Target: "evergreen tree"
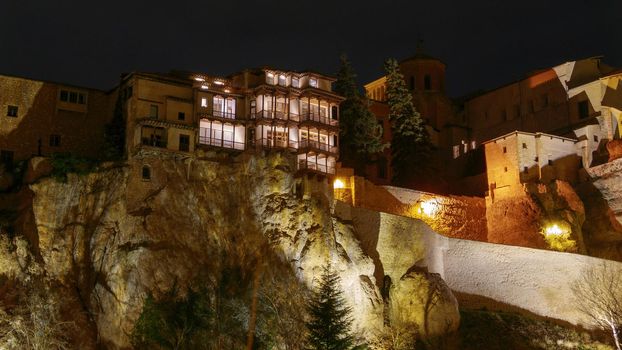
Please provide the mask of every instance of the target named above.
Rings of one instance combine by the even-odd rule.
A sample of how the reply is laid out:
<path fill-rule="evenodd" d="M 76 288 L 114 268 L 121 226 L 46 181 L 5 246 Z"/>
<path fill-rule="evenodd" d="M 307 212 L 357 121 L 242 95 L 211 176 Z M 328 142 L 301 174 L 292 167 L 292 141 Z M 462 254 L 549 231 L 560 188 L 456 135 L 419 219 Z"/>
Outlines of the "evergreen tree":
<path fill-rule="evenodd" d="M 394 59 L 388 59 L 385 64 L 388 103 L 390 110 L 390 120 L 392 124 L 392 142 L 391 146 L 392 158 L 393 181 L 399 184 L 407 184 L 416 176 L 421 175 L 425 172 L 432 150 L 432 145 L 423 119 L 413 106 L 412 97 L 400 72 L 398 62 Z"/>
<path fill-rule="evenodd" d="M 114 111 L 112 120 L 105 126 L 104 158 L 104 160 L 119 160 L 123 158 L 125 150 L 125 124 L 126 122 L 123 110 L 125 101 L 124 91 L 120 85 Z"/>
<path fill-rule="evenodd" d="M 335 92 L 346 98 L 340 105 L 340 159 L 345 165 L 354 167 L 360 171 L 367 161 L 368 156 L 381 152 L 387 145 L 382 143 L 382 127 L 378 124 L 374 115 L 369 109 L 369 102 L 365 96 L 360 93 L 356 83 L 356 75 L 346 55 L 340 57 L 341 63 L 341 67 L 337 75 L 337 80 L 335 83 Z"/>
<path fill-rule="evenodd" d="M 309 332 L 308 341 L 311 350 L 332 350 L 353 349 L 354 338 L 351 334 L 351 308 L 346 306 L 339 284 L 340 278 L 331 268 L 330 264 L 323 266 L 323 271 L 319 287 L 314 293 L 308 304 L 308 308 L 310 319 L 306 325 Z"/>

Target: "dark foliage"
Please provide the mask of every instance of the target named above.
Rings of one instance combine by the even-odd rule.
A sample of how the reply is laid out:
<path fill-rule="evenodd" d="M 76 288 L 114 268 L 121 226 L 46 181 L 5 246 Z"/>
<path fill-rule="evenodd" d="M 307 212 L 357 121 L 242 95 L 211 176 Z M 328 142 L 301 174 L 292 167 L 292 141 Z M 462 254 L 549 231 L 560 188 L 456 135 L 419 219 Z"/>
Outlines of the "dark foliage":
<path fill-rule="evenodd" d="M 405 185 L 410 183 L 413 179 L 426 173 L 433 148 L 424 122 L 420 114 L 415 110 L 409 90 L 400 71 L 398 62 L 394 59 L 389 59 L 385 64 L 387 75 L 387 89 L 388 103 L 390 110 L 390 118 L 392 125 L 392 142 L 391 146 L 392 156 L 393 180 L 396 184 Z"/>
<path fill-rule="evenodd" d="M 334 91 L 346 98 L 340 105 L 340 159 L 346 166 L 350 166 L 361 172 L 370 155 L 381 152 L 388 145 L 382 143 L 382 128 L 369 108 L 369 102 L 365 96 L 360 93 L 356 81 L 356 76 L 350 62 L 345 55 L 340 56 L 341 63 L 341 67 L 337 75 L 337 79 Z"/>
<path fill-rule="evenodd" d="M 308 341 L 310 349 L 325 350 L 331 350 L 352 349 L 354 344 L 354 338 L 351 333 L 351 309 L 345 305 L 345 301 L 339 286 L 340 277 L 335 272 L 331 270 L 330 264 L 324 266 L 319 287 L 314 293 L 308 304 L 308 311 L 311 319 L 307 322 L 307 328 L 309 332 Z"/>

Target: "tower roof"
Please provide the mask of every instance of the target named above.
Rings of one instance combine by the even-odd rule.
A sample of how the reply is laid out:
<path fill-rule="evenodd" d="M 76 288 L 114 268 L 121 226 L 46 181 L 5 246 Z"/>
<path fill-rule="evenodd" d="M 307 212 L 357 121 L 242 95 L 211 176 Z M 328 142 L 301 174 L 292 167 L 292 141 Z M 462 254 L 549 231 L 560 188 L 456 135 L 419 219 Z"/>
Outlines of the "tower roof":
<path fill-rule="evenodd" d="M 424 52 L 423 40 L 419 40 L 416 47 L 415 55 L 412 56 L 402 60 L 398 63 L 403 63 L 408 61 L 419 60 L 430 60 L 437 61 L 446 66 L 445 62 Z"/>

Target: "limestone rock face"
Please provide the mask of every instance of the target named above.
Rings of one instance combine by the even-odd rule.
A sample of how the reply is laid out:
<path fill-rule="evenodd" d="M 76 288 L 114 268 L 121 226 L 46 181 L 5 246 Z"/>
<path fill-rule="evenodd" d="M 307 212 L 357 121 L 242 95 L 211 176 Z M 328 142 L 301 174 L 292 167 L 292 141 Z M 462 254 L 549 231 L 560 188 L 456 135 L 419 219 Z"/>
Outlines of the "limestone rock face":
<path fill-rule="evenodd" d="M 460 319 L 457 301 L 449 288 L 438 274 L 433 274 L 424 272 L 410 271 L 400 278 L 390 289 L 390 317 L 392 324 L 399 324 L 403 326 L 417 327 L 419 334 L 426 338 L 440 336 L 458 330 Z"/>
<path fill-rule="evenodd" d="M 129 338 L 147 294 L 160 295 L 174 286 L 188 286 L 209 267 L 217 266 L 224 256 L 234 256 L 244 259 L 262 254 L 272 254 L 289 263 L 298 280 L 312 288 L 321 274 L 321 267 L 329 261 L 340 276 L 345 297 L 352 308 L 355 329 L 368 336 L 382 327 L 386 310 L 378 279 L 385 276 L 384 267 L 396 282 L 425 255 L 417 238 L 415 220 L 404 218 L 399 230 L 391 223 L 374 226 L 376 237 L 383 236 L 382 258 L 388 262 L 383 266 L 378 254 L 367 249 L 358 232 L 363 228 L 350 220 L 334 216 L 330 187 L 324 178 L 294 176 L 295 163 L 289 154 L 273 153 L 262 156 L 241 155 L 233 157 L 215 153 L 199 153 L 195 158 L 180 158 L 172 154 L 142 152 L 124 165 L 104 164 L 97 172 L 84 176 L 69 175 L 65 183 L 50 179 L 40 179 L 29 185 L 19 210 L 20 216 L 16 221 L 16 233 L 30 240 L 31 260 L 37 263 L 7 265 L 0 275 L 44 279 L 44 283 L 62 291 L 64 315 L 80 314 L 75 320 L 82 340 L 73 344 L 84 349 L 93 348 L 97 343 L 106 348 L 117 349 L 130 347 Z M 258 252 L 257 236 L 269 242 L 271 252 Z M 408 282 L 399 282 L 398 297 L 415 287 Z M 396 233 L 412 235 L 408 245 Z M 148 167 L 151 175 L 148 180 L 142 177 L 144 167 Z M 37 274 L 28 271 L 33 265 L 42 271 Z M 424 283 L 423 275 L 417 275 L 418 282 Z M 438 285 L 435 277 L 425 276 Z"/>
<path fill-rule="evenodd" d="M 589 169 L 591 181 L 581 186 L 579 192 L 585 204 L 586 212 L 586 223 L 584 227 L 586 245 L 590 255 L 615 260 L 622 261 L 622 159 L 617 159 L 609 163 Z"/>
<path fill-rule="evenodd" d="M 584 252 L 582 228 L 585 218 L 585 212 L 583 203 L 573 188 L 566 182 L 558 180 L 548 184 L 538 183 L 526 184 L 524 195 L 510 199 L 496 200 L 489 206 L 486 213 L 488 226 L 488 241 L 492 243 L 498 243 L 544 249 L 553 249 L 574 252 Z M 552 225 L 562 226 L 570 234 L 564 247 L 553 246 L 543 233 L 546 228 Z"/>

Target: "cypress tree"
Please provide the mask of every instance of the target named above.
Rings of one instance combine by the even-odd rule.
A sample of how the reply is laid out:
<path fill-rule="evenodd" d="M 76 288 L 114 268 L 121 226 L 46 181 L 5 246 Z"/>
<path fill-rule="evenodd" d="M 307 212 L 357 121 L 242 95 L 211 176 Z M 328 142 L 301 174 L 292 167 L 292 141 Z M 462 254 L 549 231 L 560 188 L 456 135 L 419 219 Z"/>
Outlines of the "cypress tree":
<path fill-rule="evenodd" d="M 309 332 L 308 341 L 311 350 L 336 350 L 353 349 L 354 338 L 351 334 L 351 308 L 346 306 L 342 291 L 339 287 L 340 278 L 331 268 L 330 264 L 323 266 L 323 271 L 319 287 L 314 293 L 308 304 L 308 308 L 310 319 L 306 325 Z"/>
<path fill-rule="evenodd" d="M 417 176 L 422 175 L 425 171 L 431 155 L 432 145 L 424 122 L 421 116 L 414 107 L 411 94 L 407 88 L 404 78 L 399 69 L 398 62 L 394 59 L 388 59 L 385 64 L 385 69 L 387 73 L 387 94 L 390 111 L 389 117 L 392 124 L 392 141 L 391 145 L 393 178 L 394 182 L 402 185 L 407 184 Z"/>
<path fill-rule="evenodd" d="M 340 159 L 347 166 L 352 166 L 360 172 L 367 161 L 368 156 L 381 152 L 387 145 L 382 143 L 382 127 L 378 124 L 374 115 L 369 109 L 369 102 L 365 96 L 361 94 L 357 86 L 356 77 L 350 62 L 345 54 L 340 57 L 341 64 L 334 90 L 339 94 L 345 98 L 340 107 Z"/>

